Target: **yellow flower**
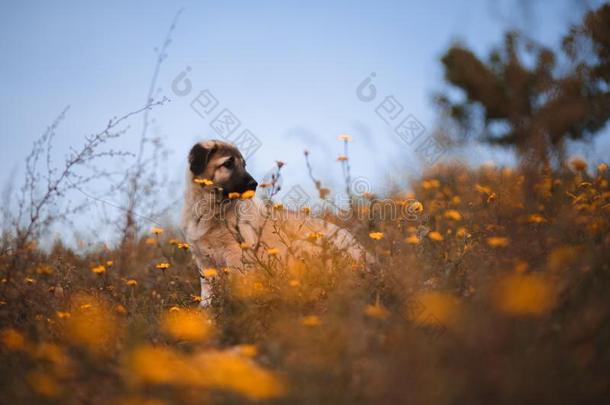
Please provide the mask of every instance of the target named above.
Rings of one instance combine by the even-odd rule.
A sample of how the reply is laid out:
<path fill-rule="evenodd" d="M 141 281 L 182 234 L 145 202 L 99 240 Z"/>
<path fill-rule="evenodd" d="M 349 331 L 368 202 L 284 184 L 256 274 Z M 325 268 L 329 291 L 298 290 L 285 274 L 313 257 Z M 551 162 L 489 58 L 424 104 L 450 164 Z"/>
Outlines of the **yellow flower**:
<path fill-rule="evenodd" d="M 491 195 L 492 193 L 492 192 L 491 188 L 484 186 L 483 186 L 479 184 L 475 184 L 475 190 L 480 193 L 482 194 Z"/>
<path fill-rule="evenodd" d="M 305 214 L 307 215 L 311 212 L 311 208 L 309 207 L 303 207 L 301 211 Z"/>
<path fill-rule="evenodd" d="M 35 284 L 36 282 L 35 278 L 27 277 L 23 279 L 26 284 Z"/>
<path fill-rule="evenodd" d="M 536 224 L 547 222 L 545 218 L 540 214 L 534 213 L 535 214 L 531 214 L 528 218 L 528 222 L 531 223 L 538 223 Z"/>
<path fill-rule="evenodd" d="M 405 239 L 405 242 L 409 244 L 416 245 L 420 243 L 420 240 L 418 236 L 414 234 L 409 236 Z"/>
<path fill-rule="evenodd" d="M 575 171 L 584 171 L 587 169 L 588 163 L 583 159 L 579 157 L 577 157 L 572 159 L 570 163 L 572 167 Z"/>
<path fill-rule="evenodd" d="M 491 237 L 487 238 L 487 244 L 491 247 L 497 248 L 500 247 L 505 247 L 509 245 L 510 241 L 508 238 L 504 237 L 499 237 L 495 236 L 497 237 Z"/>
<path fill-rule="evenodd" d="M 151 233 L 156 234 L 154 235 L 159 235 L 163 233 L 163 229 L 159 227 L 154 227 L 151 229 Z"/>
<path fill-rule="evenodd" d="M 337 161 L 341 161 L 341 162 L 349 160 L 347 159 L 349 158 L 345 155 L 340 155 L 337 157 Z"/>
<path fill-rule="evenodd" d="M 191 297 L 193 301 L 198 303 L 202 301 L 204 299 L 199 295 L 191 295 Z"/>
<path fill-rule="evenodd" d="M 346 134 L 342 134 L 338 136 L 338 140 L 346 142 L 352 141 L 352 137 L 350 135 Z"/>
<path fill-rule="evenodd" d="M 112 267 L 114 263 L 113 262 L 112 260 L 108 260 L 107 262 L 106 260 L 106 266 L 110 268 L 111 267 Z"/>
<path fill-rule="evenodd" d="M 202 271 L 202 275 L 206 278 L 213 278 L 217 276 L 218 275 L 218 271 L 214 268 L 204 268 Z"/>
<path fill-rule="evenodd" d="M 126 281 L 126 285 L 131 286 L 136 286 L 138 284 L 136 280 L 134 279 L 130 279 Z"/>
<path fill-rule="evenodd" d="M 461 307 L 459 299 L 452 295 L 446 293 L 434 291 L 428 292 L 421 292 L 414 295 L 407 303 L 407 315 L 409 319 L 417 324 L 424 326 L 434 326 L 438 327 L 455 323 Z"/>
<path fill-rule="evenodd" d="M 236 192 L 231 192 L 228 194 L 228 198 L 231 199 L 236 199 L 240 197 L 241 195 L 240 193 Z"/>
<path fill-rule="evenodd" d="M 101 265 L 99 265 L 94 267 L 90 270 L 94 273 L 100 275 L 104 273 L 105 273 L 106 269 L 105 266 Z"/>
<path fill-rule="evenodd" d="M 444 238 L 439 232 L 435 231 L 432 231 L 427 235 L 430 240 L 438 242 L 444 240 Z"/>
<path fill-rule="evenodd" d="M 422 188 L 424 188 L 426 190 L 440 187 L 440 181 L 436 179 L 428 179 L 430 180 L 426 180 L 422 181 Z"/>
<path fill-rule="evenodd" d="M 255 193 L 255 191 L 253 190 L 248 190 L 241 194 L 241 199 L 250 199 L 254 197 Z"/>
<path fill-rule="evenodd" d="M 386 320 L 389 315 L 389 311 L 382 306 L 378 304 L 374 304 L 376 305 L 368 305 L 365 309 L 365 314 L 370 317 L 384 320 L 385 318 Z"/>
<path fill-rule="evenodd" d="M 41 264 L 36 268 L 36 272 L 39 274 L 45 275 L 49 275 L 53 274 L 54 271 L 53 268 L 45 264 Z"/>
<path fill-rule="evenodd" d="M 302 318 L 301 322 L 303 326 L 314 327 L 318 326 L 322 323 L 319 317 L 314 315 L 310 315 Z"/>
<path fill-rule="evenodd" d="M 369 235 L 370 238 L 374 240 L 381 240 L 384 236 L 385 235 L 381 232 L 370 232 Z"/>
<path fill-rule="evenodd" d="M 208 179 L 193 178 L 195 179 L 193 181 L 197 184 L 201 184 L 205 186 L 209 186 L 214 184 L 214 182 Z"/>
<path fill-rule="evenodd" d="M 10 351 L 14 351 L 22 349 L 25 345 L 26 341 L 24 336 L 18 331 L 12 328 L 7 328 L 9 329 L 4 329 L 1 333 L 0 338 L 4 346 Z"/>
<path fill-rule="evenodd" d="M 186 309 L 178 311 L 169 311 L 165 313 L 161 320 L 161 329 L 168 335 L 176 339 L 195 342 L 200 342 L 208 339 L 211 335 L 213 330 L 210 318 L 206 313 L 200 310 L 195 310 Z"/>
<path fill-rule="evenodd" d="M 165 270 L 169 268 L 170 268 L 170 264 L 166 262 L 162 262 L 155 265 L 156 269 Z"/>
<path fill-rule="evenodd" d="M 27 375 L 26 380 L 28 384 L 32 390 L 39 394 L 50 398 L 58 396 L 61 392 L 60 386 L 58 384 L 56 378 L 49 374 L 38 371 L 32 371 Z"/>
<path fill-rule="evenodd" d="M 312 232 L 307 235 L 308 240 L 309 239 L 312 240 L 316 240 L 322 238 L 324 235 L 320 232 Z"/>
<path fill-rule="evenodd" d="M 496 307 L 502 311 L 512 315 L 541 315 L 551 310 L 554 304 L 554 290 L 552 282 L 546 277 L 535 274 L 530 275 L 516 274 L 512 274 L 501 279 L 496 283 L 494 300 Z"/>
<path fill-rule="evenodd" d="M 424 208 L 422 203 L 418 201 L 411 202 L 408 208 L 409 211 L 414 213 L 419 214 L 423 212 Z"/>
<path fill-rule="evenodd" d="M 460 227 L 456 232 L 456 236 L 461 238 L 466 237 L 470 237 L 470 235 L 468 233 L 466 228 L 464 227 Z"/>
<path fill-rule="evenodd" d="M 266 251 L 268 255 L 273 256 L 275 256 L 279 254 L 279 250 L 276 248 L 268 248 Z"/>
<path fill-rule="evenodd" d="M 186 251 L 190 249 L 190 244 L 186 243 L 178 243 L 177 245 L 178 249 L 182 250 L 186 250 Z"/>
<path fill-rule="evenodd" d="M 257 347 L 255 345 L 251 344 L 242 344 L 237 346 L 238 351 L 239 355 L 240 355 L 247 358 L 251 358 L 255 357 L 258 353 Z"/>
<path fill-rule="evenodd" d="M 275 203 L 273 206 L 274 209 L 278 210 L 282 210 L 284 207 L 282 203 Z"/>
<path fill-rule="evenodd" d="M 447 210 L 444 215 L 445 217 L 446 218 L 457 221 L 460 221 L 462 218 L 461 214 L 456 210 Z"/>
<path fill-rule="evenodd" d="M 84 347 L 95 353 L 101 353 L 114 347 L 120 333 L 114 313 L 109 310 L 109 305 L 99 296 L 80 294 L 72 296 L 70 306 L 72 315 L 65 319 L 65 329 L 67 338 L 74 344 Z"/>

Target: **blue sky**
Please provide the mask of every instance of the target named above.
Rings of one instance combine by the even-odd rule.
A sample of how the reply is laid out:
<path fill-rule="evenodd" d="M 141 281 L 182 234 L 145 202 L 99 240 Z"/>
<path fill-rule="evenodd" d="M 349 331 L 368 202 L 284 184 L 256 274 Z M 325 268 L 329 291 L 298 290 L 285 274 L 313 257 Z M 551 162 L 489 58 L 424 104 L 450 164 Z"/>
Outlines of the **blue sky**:
<path fill-rule="evenodd" d="M 102 128 L 110 117 L 133 111 L 143 105 L 155 60 L 154 47 L 160 44 L 176 11 L 184 7 L 159 77 L 160 95 L 168 95 L 172 102 L 153 111 L 153 132 L 162 136 L 172 152 L 166 168 L 178 183 L 183 177 L 186 153 L 195 141 L 215 136 L 207 121 L 191 110 L 190 103 L 197 91 L 207 89 L 263 142 L 261 147 L 250 159 L 249 166 L 254 176 L 259 178 L 279 159 L 287 162 L 284 186 L 306 183 L 303 148 L 309 148 L 318 176 L 336 185 L 341 172 L 335 157 L 342 151 L 336 135 L 349 132 L 354 138 L 351 149 L 353 175 L 369 178 L 373 189 L 381 188 L 388 172 L 398 170 L 401 176 L 415 175 L 418 159 L 412 148 L 404 144 L 375 113 L 375 103 L 364 103 L 356 97 L 356 86 L 372 72 L 376 72 L 375 85 L 381 95 L 392 95 L 431 132 L 437 116 L 431 101 L 432 94 L 442 86 L 442 71 L 438 58 L 452 41 L 460 40 L 480 53 L 501 42 L 503 31 L 515 25 L 543 44 L 556 45 L 568 22 L 579 21 L 573 0 L 543 0 L 535 2 L 475 0 L 467 2 L 443 1 L 215 1 L 111 1 L 95 2 L 68 1 L 55 2 L 27 0 L 0 4 L 0 76 L 3 80 L 0 89 L 0 159 L 3 168 L 0 179 L 4 184 L 13 168 L 19 169 L 32 143 L 66 105 L 72 106 L 61 127 L 56 147 L 59 158 L 84 135 Z M 181 98 L 171 93 L 171 81 L 188 66 L 194 93 Z M 137 143 L 142 120 L 136 118 L 117 146 L 133 150 Z M 579 152 L 594 159 L 610 151 L 608 136 L 601 137 L 592 147 L 579 148 Z M 511 161 L 508 155 L 482 149 L 475 154 L 479 160 Z"/>

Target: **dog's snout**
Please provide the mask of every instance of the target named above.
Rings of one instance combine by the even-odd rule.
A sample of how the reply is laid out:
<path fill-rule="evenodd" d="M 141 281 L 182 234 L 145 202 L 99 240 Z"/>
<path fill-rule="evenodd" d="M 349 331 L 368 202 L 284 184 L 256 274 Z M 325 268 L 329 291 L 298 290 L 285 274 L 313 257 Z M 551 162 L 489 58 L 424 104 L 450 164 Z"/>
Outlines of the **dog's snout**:
<path fill-rule="evenodd" d="M 248 190 L 249 189 L 255 190 L 257 188 L 258 184 L 258 182 L 253 178 L 251 176 L 247 183 Z"/>

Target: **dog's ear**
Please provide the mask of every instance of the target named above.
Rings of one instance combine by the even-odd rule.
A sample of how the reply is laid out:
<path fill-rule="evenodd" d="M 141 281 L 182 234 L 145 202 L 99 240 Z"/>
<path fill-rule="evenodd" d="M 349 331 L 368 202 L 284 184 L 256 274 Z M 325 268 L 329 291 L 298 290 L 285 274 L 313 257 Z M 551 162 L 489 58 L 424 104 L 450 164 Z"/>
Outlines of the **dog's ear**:
<path fill-rule="evenodd" d="M 203 173 L 216 146 L 203 147 L 200 143 L 196 143 L 192 148 L 189 154 L 189 160 L 190 168 L 191 172 L 195 175 L 199 175 Z"/>

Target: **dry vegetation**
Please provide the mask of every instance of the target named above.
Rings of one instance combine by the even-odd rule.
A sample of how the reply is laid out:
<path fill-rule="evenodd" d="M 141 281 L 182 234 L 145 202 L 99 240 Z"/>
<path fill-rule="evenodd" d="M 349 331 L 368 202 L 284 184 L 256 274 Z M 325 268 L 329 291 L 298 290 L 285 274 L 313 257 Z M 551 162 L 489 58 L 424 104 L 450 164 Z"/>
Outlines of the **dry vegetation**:
<path fill-rule="evenodd" d="M 607 297 L 610 280 L 609 191 L 607 166 L 589 167 L 583 160 L 572 160 L 570 169 L 559 173 L 544 172 L 533 191 L 525 192 L 523 175 L 510 168 L 483 167 L 476 170 L 438 166 L 407 191 L 388 196 L 400 210 L 392 216 L 386 202 L 369 195 L 357 197 L 352 208 L 359 213 L 345 223 L 375 257 L 374 264 L 354 263 L 329 247 L 325 254 L 289 268 L 273 258 L 267 267 L 243 274 L 225 269 L 201 269 L 215 286 L 212 307 L 199 310 L 197 272 L 188 247 L 172 229 L 153 228 L 132 244 L 128 257 L 112 247 L 82 254 L 57 242 L 50 251 L 40 250 L 33 238 L 17 253 L 6 237 L 0 263 L 2 275 L 0 310 L 1 403 L 233 403 L 253 401 L 284 403 L 443 403 L 598 402 L 609 395 L 610 306 Z M 304 233 L 311 243 L 327 246 L 324 234 Z M 284 209 L 278 203 L 270 209 Z"/>

